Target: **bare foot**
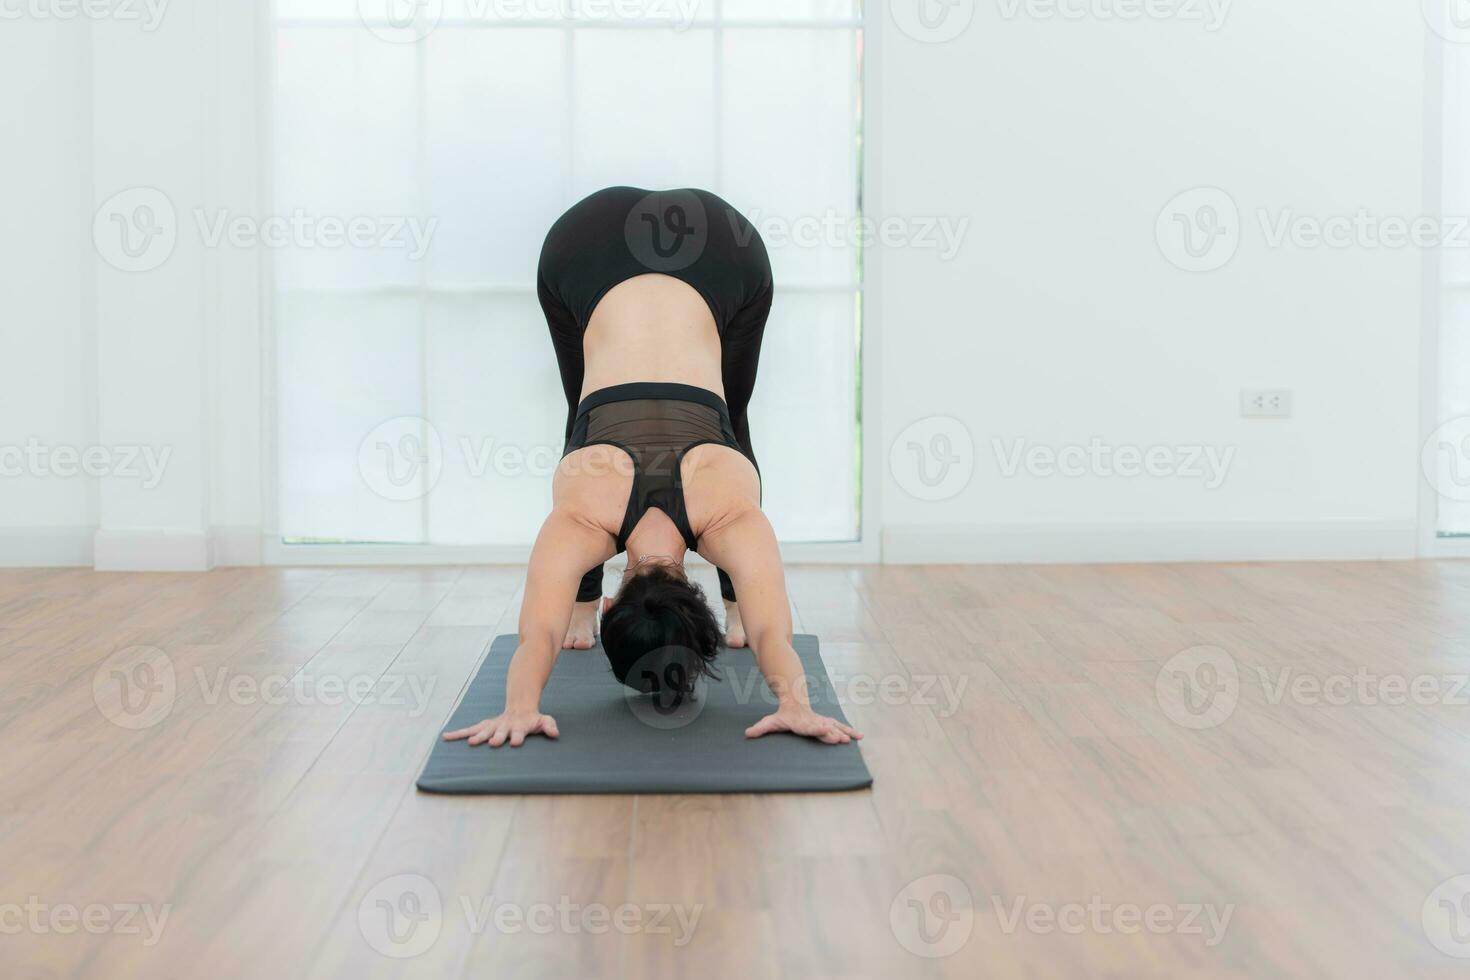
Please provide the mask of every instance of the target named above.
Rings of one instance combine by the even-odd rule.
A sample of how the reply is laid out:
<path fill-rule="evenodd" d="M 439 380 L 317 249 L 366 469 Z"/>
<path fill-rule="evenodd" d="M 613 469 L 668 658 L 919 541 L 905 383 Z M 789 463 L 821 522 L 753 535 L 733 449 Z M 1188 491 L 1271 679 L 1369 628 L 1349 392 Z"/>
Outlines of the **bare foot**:
<path fill-rule="evenodd" d="M 724 600 L 726 615 L 726 645 L 731 648 L 742 648 L 746 646 L 746 636 L 741 619 L 737 603 Z"/>
<path fill-rule="evenodd" d="M 599 602 L 595 600 L 590 602 L 579 602 L 575 604 L 562 649 L 590 649 L 595 643 L 597 627 L 597 617 Z"/>

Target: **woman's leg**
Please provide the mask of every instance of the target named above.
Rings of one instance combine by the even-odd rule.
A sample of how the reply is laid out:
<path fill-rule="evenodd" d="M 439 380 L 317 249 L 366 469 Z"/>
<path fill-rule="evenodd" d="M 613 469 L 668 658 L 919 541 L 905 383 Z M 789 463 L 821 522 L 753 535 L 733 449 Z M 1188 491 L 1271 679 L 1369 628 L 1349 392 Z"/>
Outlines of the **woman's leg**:
<path fill-rule="evenodd" d="M 748 407 L 753 394 L 763 336 L 771 305 L 772 293 L 768 277 L 766 289 L 732 319 L 721 336 L 722 350 L 722 381 L 736 439 L 744 453 L 759 470 L 750 437 Z M 723 569 L 717 569 L 722 597 L 730 604 L 736 601 L 733 583 Z M 760 261 L 765 261 L 763 248 Z"/>

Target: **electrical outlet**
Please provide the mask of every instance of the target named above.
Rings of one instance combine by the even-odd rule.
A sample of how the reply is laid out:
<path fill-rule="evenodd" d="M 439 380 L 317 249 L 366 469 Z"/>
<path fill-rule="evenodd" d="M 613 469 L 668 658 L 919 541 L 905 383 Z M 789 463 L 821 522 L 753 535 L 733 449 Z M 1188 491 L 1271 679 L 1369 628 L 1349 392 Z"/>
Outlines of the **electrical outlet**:
<path fill-rule="evenodd" d="M 1241 415 L 1247 418 L 1289 418 L 1292 414 L 1292 393 L 1290 389 L 1243 389 L 1241 393 Z"/>

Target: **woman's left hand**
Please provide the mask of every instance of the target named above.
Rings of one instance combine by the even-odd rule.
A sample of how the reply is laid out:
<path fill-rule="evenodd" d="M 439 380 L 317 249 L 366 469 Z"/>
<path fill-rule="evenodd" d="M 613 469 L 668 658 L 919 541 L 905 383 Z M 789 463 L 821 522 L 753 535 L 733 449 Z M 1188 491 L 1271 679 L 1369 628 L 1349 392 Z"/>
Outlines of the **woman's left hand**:
<path fill-rule="evenodd" d="M 809 708 L 790 708 L 782 707 L 746 730 L 746 738 L 756 738 L 770 733 L 787 732 L 816 739 L 826 744 L 845 744 L 854 739 L 862 739 L 862 734 L 853 728 L 835 719 L 821 715 Z"/>

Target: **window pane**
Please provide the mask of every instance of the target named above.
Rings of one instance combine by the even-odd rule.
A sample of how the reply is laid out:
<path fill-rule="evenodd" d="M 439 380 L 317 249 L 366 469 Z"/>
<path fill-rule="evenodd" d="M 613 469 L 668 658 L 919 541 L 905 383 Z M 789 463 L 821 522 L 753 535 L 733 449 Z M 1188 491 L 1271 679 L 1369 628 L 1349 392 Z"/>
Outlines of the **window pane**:
<path fill-rule="evenodd" d="M 331 540 L 414 542 L 423 539 L 420 498 L 431 472 L 418 462 L 412 425 L 391 421 L 420 415 L 422 400 L 419 345 L 420 321 L 417 299 L 340 295 L 292 295 L 279 297 L 277 316 L 279 439 L 280 531 L 284 538 L 306 537 Z"/>
<path fill-rule="evenodd" d="M 590 29 L 574 31 L 575 135 L 573 200 L 608 185 L 630 185 L 657 188 L 707 186 L 714 182 L 714 142 L 713 31 L 689 31 Z"/>
<path fill-rule="evenodd" d="M 281 288 L 410 284 L 418 282 L 415 253 L 401 229 L 394 231 L 395 221 L 418 216 L 415 142 L 411 138 L 416 111 L 415 56 L 411 46 L 384 44 L 362 29 L 287 29 L 279 32 L 276 119 L 277 163 L 275 176 L 276 216 L 292 222 L 287 245 L 277 250 L 276 277 Z M 347 222 L 365 218 L 374 230 L 366 247 L 336 244 L 323 233 L 323 221 Z"/>
<path fill-rule="evenodd" d="M 757 225 L 766 241 L 778 283 L 851 287 L 856 281 L 857 136 L 855 118 L 855 33 L 843 30 L 808 30 L 732 29 L 724 32 L 723 138 L 725 195 Z"/>
<path fill-rule="evenodd" d="M 534 294 L 515 296 L 437 298 L 430 302 L 427 350 L 428 413 L 444 444 L 444 470 L 429 500 L 429 541 L 438 544 L 508 543 L 529 545 L 550 508 L 552 474 L 561 454 L 567 409 L 547 328 Z"/>
<path fill-rule="evenodd" d="M 763 506 L 781 540 L 789 542 L 851 540 L 857 529 L 856 489 L 855 376 L 856 365 L 855 296 L 851 293 L 783 293 L 778 283 L 771 316 L 763 338 L 759 376 L 750 409 L 752 445 L 762 473 Z"/>
<path fill-rule="evenodd" d="M 566 205 L 570 166 L 570 131 L 562 107 L 566 96 L 564 31 L 529 28 L 516 30 L 440 29 L 426 40 L 427 211 L 438 221 L 430 257 L 430 281 L 436 284 L 480 283 L 534 285 L 536 259 L 546 230 Z"/>

